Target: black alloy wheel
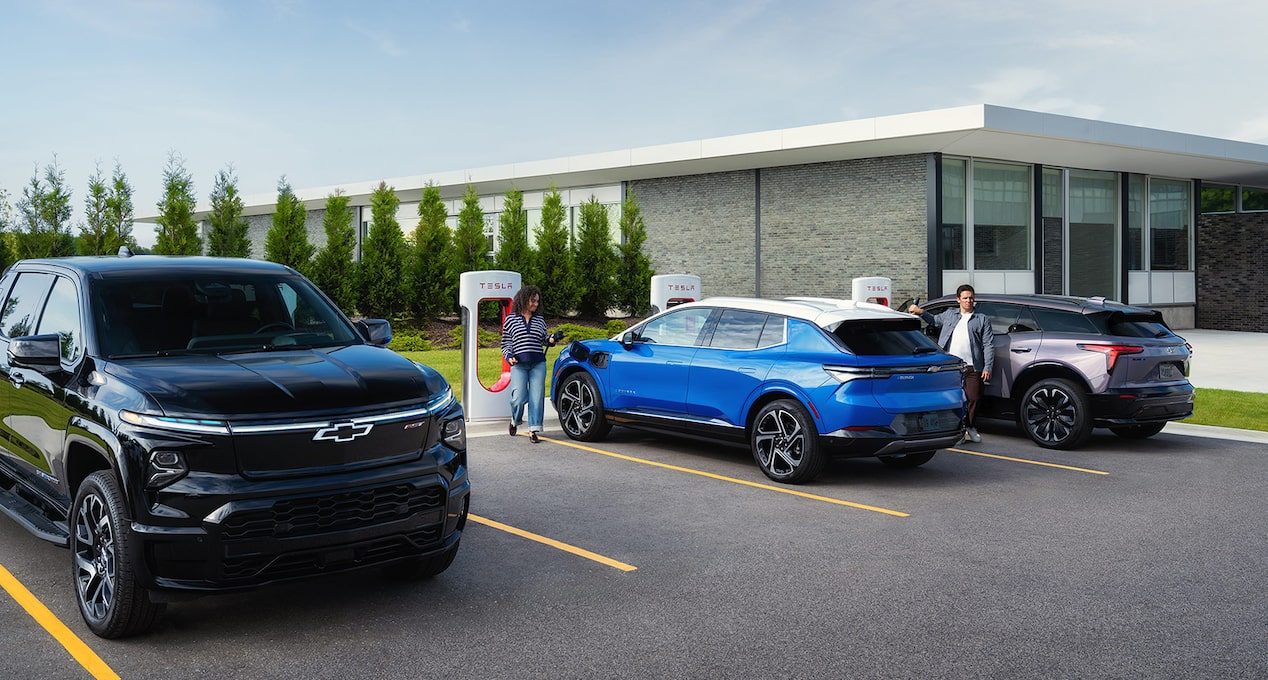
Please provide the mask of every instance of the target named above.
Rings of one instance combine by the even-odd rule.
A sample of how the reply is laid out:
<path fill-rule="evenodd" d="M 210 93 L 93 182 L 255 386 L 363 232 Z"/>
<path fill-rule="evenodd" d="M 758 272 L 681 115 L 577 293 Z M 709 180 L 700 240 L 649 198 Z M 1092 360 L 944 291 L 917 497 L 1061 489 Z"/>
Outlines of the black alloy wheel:
<path fill-rule="evenodd" d="M 70 547 L 77 602 L 83 618 L 93 632 L 100 637 L 113 639 L 146 632 L 154 626 L 165 609 L 165 604 L 151 602 L 145 589 L 138 581 L 135 565 L 131 563 L 131 536 L 123 498 L 112 471 L 104 470 L 89 475 L 80 486 L 72 507 Z"/>
<path fill-rule="evenodd" d="M 1019 413 L 1019 423 L 1035 443 L 1044 448 L 1066 450 L 1074 449 L 1084 444 L 1090 437 L 1093 425 L 1089 412 L 1088 400 L 1082 389 L 1069 380 L 1050 378 L 1035 383 L 1024 395 Z"/>

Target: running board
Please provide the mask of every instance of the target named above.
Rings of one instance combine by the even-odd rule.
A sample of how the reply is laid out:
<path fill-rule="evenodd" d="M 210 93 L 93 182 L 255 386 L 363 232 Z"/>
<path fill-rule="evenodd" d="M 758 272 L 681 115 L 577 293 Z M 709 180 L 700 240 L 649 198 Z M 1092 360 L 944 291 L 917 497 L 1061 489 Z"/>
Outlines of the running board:
<path fill-rule="evenodd" d="M 69 547 L 69 531 L 66 525 L 55 521 L 49 518 L 37 507 L 11 491 L 0 488 L 0 511 L 7 515 L 28 531 L 40 538 L 63 547 Z"/>

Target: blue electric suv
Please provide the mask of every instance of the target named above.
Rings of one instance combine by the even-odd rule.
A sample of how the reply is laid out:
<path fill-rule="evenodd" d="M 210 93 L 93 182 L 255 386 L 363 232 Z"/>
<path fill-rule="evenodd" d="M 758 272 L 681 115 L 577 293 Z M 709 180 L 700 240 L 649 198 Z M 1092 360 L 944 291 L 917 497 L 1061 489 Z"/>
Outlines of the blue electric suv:
<path fill-rule="evenodd" d="M 875 456 L 892 467 L 914 467 L 929 461 L 938 449 L 955 444 L 962 434 L 963 397 L 960 360 L 944 352 L 920 332 L 920 319 L 879 305 L 821 298 L 756 299 L 714 298 L 673 307 L 612 338 L 571 343 L 554 363 L 551 398 L 568 437 L 591 442 L 603 438 L 614 424 L 750 447 L 756 463 L 771 480 L 799 484 L 813 479 L 831 458 Z"/>

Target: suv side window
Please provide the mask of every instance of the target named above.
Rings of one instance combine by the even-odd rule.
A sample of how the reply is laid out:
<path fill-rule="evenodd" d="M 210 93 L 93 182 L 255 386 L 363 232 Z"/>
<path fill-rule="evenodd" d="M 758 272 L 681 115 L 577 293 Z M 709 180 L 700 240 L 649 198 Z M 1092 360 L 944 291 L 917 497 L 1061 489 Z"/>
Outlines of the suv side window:
<path fill-rule="evenodd" d="M 709 344 L 711 347 L 731 349 L 753 349 L 757 347 L 767 321 L 767 315 L 763 313 L 744 310 L 728 309 L 722 312 Z"/>
<path fill-rule="evenodd" d="M 48 292 L 53 282 L 53 275 L 39 272 L 22 272 L 18 277 L 0 312 L 0 333 L 9 338 L 33 335 Z"/>
<path fill-rule="evenodd" d="M 84 345 L 80 312 L 79 297 L 74 284 L 69 278 L 57 277 L 38 327 L 38 334 L 58 334 L 60 338 L 61 355 L 63 360 L 70 364 L 76 362 L 83 353 Z"/>
<path fill-rule="evenodd" d="M 1034 307 L 1032 311 L 1039 326 L 1045 332 L 1099 334 L 1093 323 L 1082 314 L 1071 312 Z"/>
<path fill-rule="evenodd" d="M 643 326 L 639 333 L 640 338 L 646 341 L 666 345 L 695 346 L 701 333 L 705 328 L 714 308 L 698 307 L 668 313 L 653 320 Z"/>

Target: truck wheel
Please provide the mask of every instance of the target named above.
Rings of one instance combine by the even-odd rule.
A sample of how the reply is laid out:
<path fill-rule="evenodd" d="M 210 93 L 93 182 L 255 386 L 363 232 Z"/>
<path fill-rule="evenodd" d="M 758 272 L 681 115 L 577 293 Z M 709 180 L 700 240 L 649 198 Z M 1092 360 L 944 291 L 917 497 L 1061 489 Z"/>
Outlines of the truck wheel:
<path fill-rule="evenodd" d="M 583 370 L 569 375 L 560 387 L 558 401 L 558 413 L 561 426 L 571 439 L 583 441 L 599 441 L 610 431 L 611 425 L 605 418 L 602 398 L 592 377 Z"/>
<path fill-rule="evenodd" d="M 779 399 L 764 406 L 758 413 L 751 431 L 751 449 L 756 463 L 769 478 L 775 481 L 792 484 L 808 482 L 820 473 L 827 461 L 819 449 L 818 433 L 810 416 L 799 402 L 789 399 Z"/>
<path fill-rule="evenodd" d="M 136 566 L 132 562 L 131 535 L 122 494 L 111 471 L 103 470 L 89 475 L 79 487 L 71 511 L 70 549 L 77 601 L 82 617 L 94 634 L 107 639 L 120 638 L 148 631 L 156 624 L 165 608 L 164 604 L 151 602 L 145 589 L 138 581 Z"/>
<path fill-rule="evenodd" d="M 1089 439 L 1093 427 L 1086 396 L 1081 389 L 1069 380 L 1052 378 L 1039 381 L 1026 391 L 1019 412 L 1019 420 L 1022 427 L 1035 443 L 1044 448 L 1068 450 L 1081 446 Z"/>

